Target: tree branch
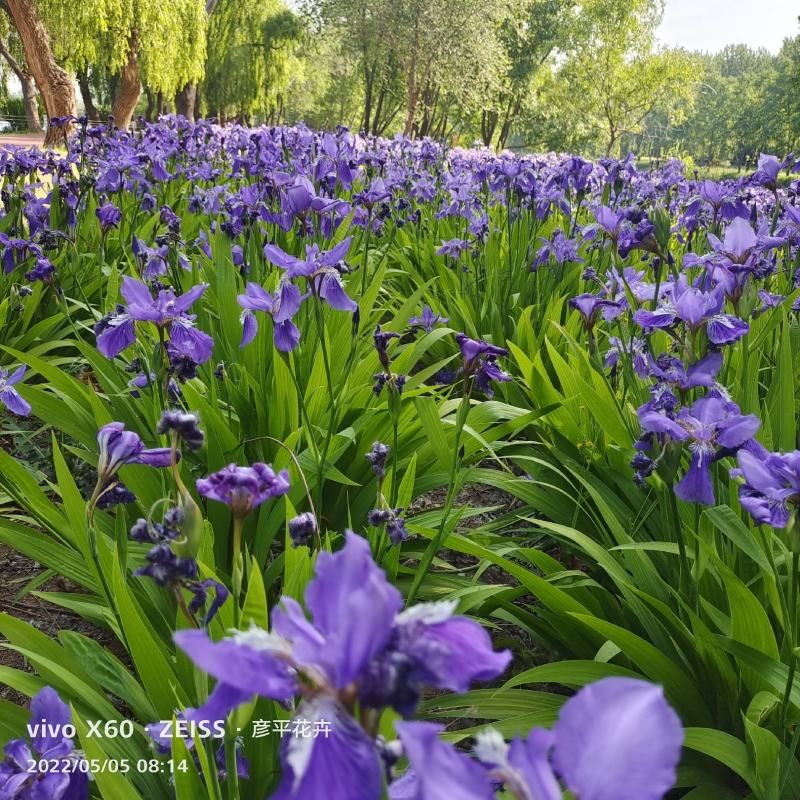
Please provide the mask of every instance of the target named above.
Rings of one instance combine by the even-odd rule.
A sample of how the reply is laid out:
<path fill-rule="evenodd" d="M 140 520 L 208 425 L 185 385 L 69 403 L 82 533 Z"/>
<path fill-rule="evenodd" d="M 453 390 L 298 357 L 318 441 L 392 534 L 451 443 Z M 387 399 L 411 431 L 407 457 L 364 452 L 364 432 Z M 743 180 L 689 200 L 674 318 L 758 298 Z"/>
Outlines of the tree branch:
<path fill-rule="evenodd" d="M 27 73 L 23 70 L 21 66 L 6 47 L 4 42 L 0 38 L 0 54 L 8 63 L 11 69 L 21 81 L 27 76 Z"/>

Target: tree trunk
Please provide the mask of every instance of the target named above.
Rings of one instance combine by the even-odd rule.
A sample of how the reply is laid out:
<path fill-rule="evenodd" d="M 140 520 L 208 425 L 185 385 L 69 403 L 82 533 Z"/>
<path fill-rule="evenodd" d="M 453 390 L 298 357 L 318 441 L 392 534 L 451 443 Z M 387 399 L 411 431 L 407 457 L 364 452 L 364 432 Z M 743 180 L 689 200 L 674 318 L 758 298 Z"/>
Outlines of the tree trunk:
<path fill-rule="evenodd" d="M 386 90 L 385 85 L 382 85 L 378 96 L 378 101 L 376 107 L 370 132 L 375 135 L 379 134 L 381 122 L 386 95 Z"/>
<path fill-rule="evenodd" d="M 130 41 L 127 61 L 120 71 L 117 91 L 112 108 L 115 123 L 120 130 L 126 130 L 130 124 L 132 116 L 141 94 L 142 87 L 140 81 L 136 50 L 136 40 L 133 36 Z"/>
<path fill-rule="evenodd" d="M 91 87 L 89 81 L 89 76 L 86 67 L 77 73 L 78 82 L 86 116 L 91 121 L 99 121 L 99 114 L 94 104 L 91 92 Z"/>
<path fill-rule="evenodd" d="M 39 133 L 43 130 L 40 117 L 35 83 L 31 75 L 22 73 L 19 77 L 22 88 L 22 94 L 26 119 L 27 129 L 32 132 Z"/>
<path fill-rule="evenodd" d="M 367 136 L 371 133 L 372 99 L 375 71 L 374 66 L 372 70 L 364 63 L 365 88 L 364 95 L 364 104 L 362 124 L 362 130 Z"/>
<path fill-rule="evenodd" d="M 505 149 L 506 145 L 513 123 L 520 115 L 522 98 L 518 96 L 513 105 L 513 109 L 510 105 L 504 119 L 498 139 L 497 149 L 500 151 Z"/>
<path fill-rule="evenodd" d="M 176 93 L 175 100 L 175 105 L 176 113 L 183 116 L 191 123 L 195 123 L 195 114 L 197 91 L 197 83 L 187 83 L 181 90 Z"/>
<path fill-rule="evenodd" d="M 495 132 L 498 119 L 498 113 L 493 110 L 489 111 L 485 110 L 482 112 L 481 125 L 481 135 L 484 146 L 489 147 L 491 144 Z"/>
<path fill-rule="evenodd" d="M 5 59 L 21 84 L 23 101 L 25 111 L 27 130 L 38 133 L 42 131 L 41 121 L 39 115 L 35 82 L 30 74 L 12 55 L 0 39 L 0 53 Z"/>
<path fill-rule="evenodd" d="M 148 122 L 153 122 L 154 117 L 156 98 L 152 90 L 149 87 L 145 88 L 145 92 L 147 100 L 145 113 L 145 117 Z"/>
<path fill-rule="evenodd" d="M 413 129 L 419 92 L 417 76 L 417 68 L 419 40 L 419 29 L 420 21 L 418 15 L 415 19 L 414 34 L 411 61 L 407 71 L 406 82 L 408 95 L 407 100 L 408 104 L 404 128 L 404 135 L 408 138 L 411 134 Z"/>
<path fill-rule="evenodd" d="M 7 0 L 6 4 L 20 37 L 24 51 L 26 63 L 43 99 L 48 118 L 75 116 L 76 106 L 74 87 L 68 73 L 56 63 L 52 52 L 49 35 L 38 15 L 32 0 Z M 45 139 L 45 144 L 54 144 L 65 139 L 71 128 L 71 122 L 60 128 L 49 125 Z"/>
<path fill-rule="evenodd" d="M 407 92 L 408 96 L 407 101 L 407 110 L 404 128 L 404 136 L 410 137 L 413 130 L 419 93 L 416 78 L 416 60 L 415 58 L 410 69 L 407 78 Z"/>

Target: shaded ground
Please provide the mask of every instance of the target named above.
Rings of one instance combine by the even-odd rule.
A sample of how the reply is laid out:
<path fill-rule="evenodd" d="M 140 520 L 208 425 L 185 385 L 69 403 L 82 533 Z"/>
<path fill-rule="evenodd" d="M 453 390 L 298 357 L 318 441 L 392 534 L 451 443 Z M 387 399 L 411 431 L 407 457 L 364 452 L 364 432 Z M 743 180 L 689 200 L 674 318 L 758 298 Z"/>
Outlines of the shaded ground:
<path fill-rule="evenodd" d="M 111 632 L 93 625 L 72 612 L 36 597 L 33 591 L 82 592 L 81 588 L 60 575 L 50 574 L 44 566 L 7 546 L 0 543 L 0 610 L 26 622 L 56 641 L 59 630 L 67 629 L 80 633 L 106 646 L 126 663 L 127 659 L 119 643 Z M 5 416 L 0 424 L 0 447 L 26 466 L 38 481 L 53 480 L 50 430 L 31 419 Z M 16 652 L 2 646 L 4 640 L 0 636 L 0 666 L 29 670 L 25 659 Z M 28 699 L 7 686 L 0 684 L 0 697 L 27 706 Z M 81 487 L 92 479 L 84 465 L 69 463 L 75 478 Z M 13 501 L 0 493 L 0 515 L 20 512 Z"/>
<path fill-rule="evenodd" d="M 23 593 L 26 586 L 46 572 L 44 566 L 0 543 L 0 610 L 28 623 L 53 639 L 57 639 L 58 632 L 63 629 L 75 631 L 97 641 L 120 655 L 119 644 L 111 632 L 94 626 L 77 615 L 38 598 L 31 593 Z M 0 666 L 29 670 L 26 660 L 15 651 L 2 647 L 4 640 L 0 639 Z M 62 576 L 54 575 L 35 589 L 43 591 L 73 592 L 79 589 Z M 27 706 L 28 699 L 9 687 L 0 683 L 0 697 Z"/>

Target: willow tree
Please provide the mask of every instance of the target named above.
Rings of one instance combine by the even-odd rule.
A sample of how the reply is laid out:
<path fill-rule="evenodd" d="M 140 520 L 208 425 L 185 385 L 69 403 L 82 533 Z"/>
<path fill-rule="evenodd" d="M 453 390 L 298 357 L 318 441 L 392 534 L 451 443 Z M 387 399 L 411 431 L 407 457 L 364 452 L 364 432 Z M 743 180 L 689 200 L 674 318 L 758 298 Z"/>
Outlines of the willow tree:
<path fill-rule="evenodd" d="M 202 74 L 205 52 L 206 0 L 87 0 L 69 4 L 61 0 L 2 0 L 17 29 L 27 65 L 42 96 L 49 118 L 75 115 L 76 106 L 72 72 L 86 76 L 87 70 L 102 66 L 115 76 L 115 89 L 112 110 L 118 125 L 123 128 L 128 126 L 141 93 L 142 79 L 156 91 L 172 94 L 189 81 L 198 79 Z M 51 127 L 46 141 L 51 142 L 62 132 Z"/>
<path fill-rule="evenodd" d="M 66 3 L 62 0 L 37 0 L 41 7 L 41 12 L 53 37 L 53 54 L 67 68 L 80 74 L 100 66 L 105 68 L 115 77 L 112 110 L 116 124 L 122 128 L 128 127 L 142 90 L 142 81 L 154 91 L 172 95 L 189 81 L 196 80 L 202 75 L 205 53 L 206 13 L 204 0 L 87 0 L 79 3 Z"/>
<path fill-rule="evenodd" d="M 302 33 L 302 27 L 297 16 L 278 0 L 219 0 L 208 23 L 208 55 L 202 87 L 202 101 L 206 111 L 224 118 L 237 117 L 244 121 L 259 113 L 268 116 L 279 107 L 289 76 L 290 57 Z"/>
<path fill-rule="evenodd" d="M 49 28 L 41 11 L 42 0 L 3 0 L 3 6 L 13 21 L 18 33 L 27 66 L 42 97 L 47 115 L 50 119 L 59 117 L 68 118 L 76 113 L 75 94 L 70 75 L 56 59 L 53 52 Z M 45 144 L 54 144 L 65 135 L 66 128 L 49 126 L 45 140 Z"/>
<path fill-rule="evenodd" d="M 39 133 L 42 129 L 39 112 L 36 85 L 32 74 L 27 64 L 20 39 L 8 13 L 0 13 L 0 53 L 8 68 L 19 81 L 21 88 L 24 111 L 28 130 Z"/>

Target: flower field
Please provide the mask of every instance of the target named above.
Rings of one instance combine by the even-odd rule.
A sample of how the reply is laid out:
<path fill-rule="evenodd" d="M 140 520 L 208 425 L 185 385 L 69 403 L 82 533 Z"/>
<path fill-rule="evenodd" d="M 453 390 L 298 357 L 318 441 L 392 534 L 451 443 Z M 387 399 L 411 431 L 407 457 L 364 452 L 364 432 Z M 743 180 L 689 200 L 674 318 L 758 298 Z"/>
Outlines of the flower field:
<path fill-rule="evenodd" d="M 386 139 L 295 127 L 248 128 L 166 117 L 133 133 L 79 123 L 66 151 L 0 150 L 0 543 L 42 566 L 44 574 L 16 588 L 80 617 L 106 641 L 69 628 L 49 633 L 10 613 L 0 613 L 0 649 L 21 657 L 15 666 L 0 660 L 1 800 L 147 799 L 518 800 L 791 800 L 800 797 L 800 512 L 798 409 L 800 347 L 800 162 L 763 155 L 755 172 L 736 181 L 706 182 L 674 160 L 645 172 L 633 161 L 443 148 L 430 139 Z M 52 575 L 63 579 L 57 592 L 43 586 Z"/>

